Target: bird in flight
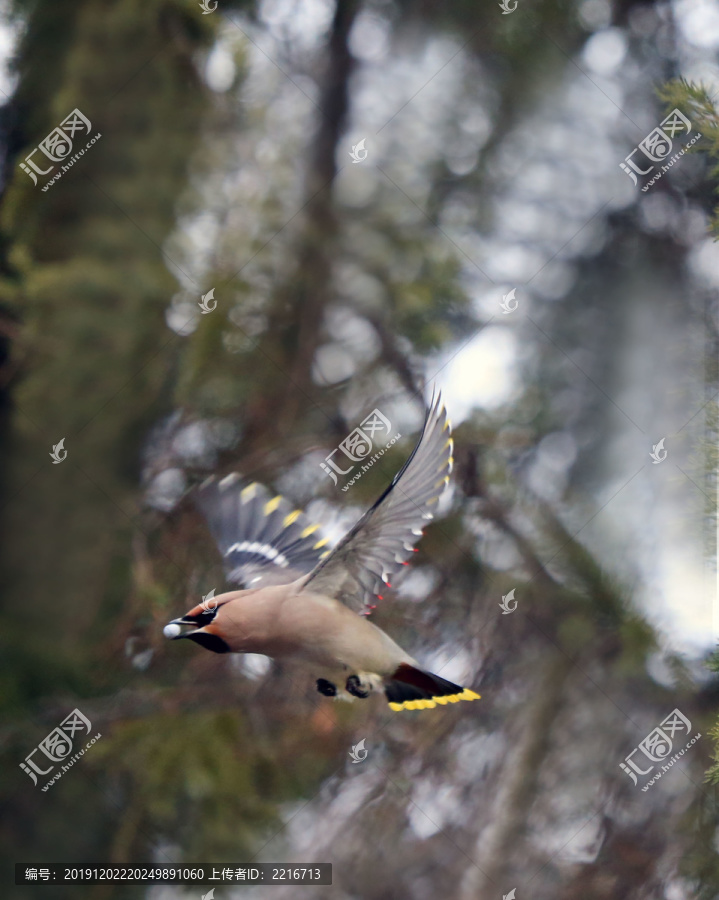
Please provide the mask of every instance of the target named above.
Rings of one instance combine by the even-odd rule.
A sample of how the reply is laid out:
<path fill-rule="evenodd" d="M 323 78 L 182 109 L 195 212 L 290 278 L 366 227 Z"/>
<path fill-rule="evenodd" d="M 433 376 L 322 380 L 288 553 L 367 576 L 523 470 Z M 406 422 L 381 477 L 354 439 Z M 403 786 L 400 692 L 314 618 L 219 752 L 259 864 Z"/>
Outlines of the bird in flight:
<path fill-rule="evenodd" d="M 244 587 L 215 596 L 213 606 L 199 604 L 164 627 L 166 638 L 189 639 L 216 653 L 256 653 L 309 665 L 317 676 L 317 690 L 325 696 L 367 698 L 372 692 L 383 692 L 393 711 L 428 709 L 462 700 L 479 700 L 479 695 L 426 670 L 365 615 L 408 561 L 448 482 L 453 465 L 451 427 L 439 395 L 426 412 L 422 433 L 408 460 L 374 504 L 331 550 L 307 516 L 279 495 L 274 497 L 258 483 L 243 485 L 239 474 L 207 479 L 198 489 L 198 501 L 223 557 L 227 581 Z"/>

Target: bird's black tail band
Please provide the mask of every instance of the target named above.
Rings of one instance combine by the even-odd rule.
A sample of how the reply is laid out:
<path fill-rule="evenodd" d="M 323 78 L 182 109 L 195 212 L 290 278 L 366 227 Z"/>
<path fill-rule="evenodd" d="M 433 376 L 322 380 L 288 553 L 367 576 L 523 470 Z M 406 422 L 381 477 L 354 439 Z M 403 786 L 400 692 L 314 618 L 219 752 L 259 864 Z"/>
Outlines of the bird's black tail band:
<path fill-rule="evenodd" d="M 404 663 L 398 667 L 385 688 L 385 692 L 390 708 L 396 711 L 407 709 L 413 710 L 433 708 L 438 705 L 444 705 L 462 700 L 480 700 L 480 696 L 470 689 L 464 688 L 438 676 Z"/>

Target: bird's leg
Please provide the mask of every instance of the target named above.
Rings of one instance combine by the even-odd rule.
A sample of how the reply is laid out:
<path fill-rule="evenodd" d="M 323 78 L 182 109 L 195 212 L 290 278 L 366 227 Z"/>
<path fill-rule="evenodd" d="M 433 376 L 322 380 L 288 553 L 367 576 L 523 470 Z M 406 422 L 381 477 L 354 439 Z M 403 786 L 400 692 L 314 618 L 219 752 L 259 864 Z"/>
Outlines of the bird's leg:
<path fill-rule="evenodd" d="M 336 685 L 325 679 L 321 678 L 316 680 L 316 686 L 319 693 L 325 696 L 332 697 L 337 696 L 337 689 Z"/>

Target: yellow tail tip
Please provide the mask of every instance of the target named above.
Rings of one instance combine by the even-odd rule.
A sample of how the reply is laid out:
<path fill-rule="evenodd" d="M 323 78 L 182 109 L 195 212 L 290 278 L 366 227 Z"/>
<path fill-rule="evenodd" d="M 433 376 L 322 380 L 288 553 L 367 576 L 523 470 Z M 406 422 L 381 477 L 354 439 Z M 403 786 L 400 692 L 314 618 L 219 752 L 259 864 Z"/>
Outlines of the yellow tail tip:
<path fill-rule="evenodd" d="M 461 693 L 452 695 L 436 696 L 429 699 L 425 699 L 406 701 L 402 703 L 389 702 L 389 707 L 394 711 L 410 710 L 429 709 L 434 708 L 438 705 L 445 705 L 449 703 L 456 703 L 462 700 L 470 701 L 482 699 L 480 695 L 469 689 L 464 689 Z"/>
<path fill-rule="evenodd" d="M 469 701 L 481 699 L 481 695 L 480 695 L 473 691 L 469 689 L 465 689 L 461 695 L 460 694 L 460 699 Z"/>

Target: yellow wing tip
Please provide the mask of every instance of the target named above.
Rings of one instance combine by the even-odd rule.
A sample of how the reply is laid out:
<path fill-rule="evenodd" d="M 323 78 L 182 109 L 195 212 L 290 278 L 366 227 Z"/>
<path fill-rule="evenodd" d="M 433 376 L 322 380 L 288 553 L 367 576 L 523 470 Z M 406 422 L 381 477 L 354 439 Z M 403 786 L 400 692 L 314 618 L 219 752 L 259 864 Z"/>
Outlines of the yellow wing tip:
<path fill-rule="evenodd" d="M 240 493 L 242 502 L 246 502 L 253 497 L 257 490 L 258 486 L 256 482 L 252 482 L 243 488 Z"/>
<path fill-rule="evenodd" d="M 283 521 L 283 527 L 287 528 L 297 520 L 302 513 L 302 510 L 295 510 L 288 514 Z"/>

